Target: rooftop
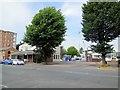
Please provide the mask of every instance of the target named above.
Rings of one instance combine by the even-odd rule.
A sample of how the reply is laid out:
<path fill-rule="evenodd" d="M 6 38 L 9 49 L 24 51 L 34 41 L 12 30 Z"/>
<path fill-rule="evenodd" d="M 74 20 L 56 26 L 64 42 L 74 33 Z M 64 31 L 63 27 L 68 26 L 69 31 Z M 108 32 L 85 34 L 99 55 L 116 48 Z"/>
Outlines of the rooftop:
<path fill-rule="evenodd" d="M 10 48 L 12 47 L 6 47 L 4 48 L 0 48 L 0 51 L 4 51 L 9 49 Z"/>
<path fill-rule="evenodd" d="M 35 52 L 31 50 L 27 50 L 29 51 L 19 51 L 12 54 L 13 55 L 25 55 L 29 54 L 30 55 L 35 54 Z"/>
<path fill-rule="evenodd" d="M 0 31 L 1 32 L 7 32 L 17 34 L 17 33 L 11 31 L 1 30 Z"/>

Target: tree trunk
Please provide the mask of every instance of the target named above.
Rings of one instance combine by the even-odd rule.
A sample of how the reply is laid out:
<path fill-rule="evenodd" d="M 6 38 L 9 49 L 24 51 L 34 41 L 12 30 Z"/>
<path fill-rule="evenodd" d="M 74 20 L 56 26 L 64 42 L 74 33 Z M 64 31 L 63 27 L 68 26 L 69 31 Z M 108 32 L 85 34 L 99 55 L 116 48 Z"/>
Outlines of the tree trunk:
<path fill-rule="evenodd" d="M 48 64 L 47 61 L 49 60 L 45 59 L 45 64 L 47 65 Z"/>
<path fill-rule="evenodd" d="M 102 63 L 103 65 L 108 63 L 107 62 L 105 59 L 105 54 L 102 54 Z"/>

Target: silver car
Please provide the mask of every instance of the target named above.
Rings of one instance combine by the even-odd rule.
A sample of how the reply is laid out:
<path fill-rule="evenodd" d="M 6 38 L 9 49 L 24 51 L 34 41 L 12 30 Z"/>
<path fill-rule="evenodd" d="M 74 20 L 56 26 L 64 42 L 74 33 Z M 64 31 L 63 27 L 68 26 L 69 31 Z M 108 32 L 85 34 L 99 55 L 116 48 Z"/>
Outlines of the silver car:
<path fill-rule="evenodd" d="M 19 59 L 13 59 L 13 65 L 24 65 L 24 61 L 23 61 Z"/>

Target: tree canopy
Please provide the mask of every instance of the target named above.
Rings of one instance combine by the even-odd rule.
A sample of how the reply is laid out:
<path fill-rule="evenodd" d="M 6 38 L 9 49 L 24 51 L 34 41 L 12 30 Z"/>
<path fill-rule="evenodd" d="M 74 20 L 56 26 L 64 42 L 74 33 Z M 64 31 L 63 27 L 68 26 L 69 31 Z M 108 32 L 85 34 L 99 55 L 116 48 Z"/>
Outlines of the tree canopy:
<path fill-rule="evenodd" d="M 19 46 L 20 46 L 24 43 L 21 42 L 17 44 L 16 45 L 16 49 L 19 50 Z"/>
<path fill-rule="evenodd" d="M 108 43 L 110 42 L 116 38 L 120 35 L 120 2 L 87 2 L 87 4 L 84 4 L 82 8 L 83 10 L 83 24 L 82 22 L 83 27 L 82 31 L 86 41 L 89 41 L 97 43 L 95 44 L 97 45 L 92 45 L 92 47 L 94 51 L 102 54 L 103 62 L 104 64 L 105 60 L 105 55 L 110 52 L 114 48 Z"/>
<path fill-rule="evenodd" d="M 71 55 L 71 57 L 74 57 L 76 54 L 76 56 L 80 56 L 79 52 L 78 51 L 74 46 L 70 46 L 67 50 L 67 55 Z"/>
<path fill-rule="evenodd" d="M 79 50 L 79 51 L 82 55 L 83 52 L 83 50 L 82 46 Z"/>
<path fill-rule="evenodd" d="M 24 43 L 25 42 L 33 46 L 36 46 L 36 52 L 38 52 L 42 60 L 45 61 L 49 58 L 51 57 L 54 52 L 54 48 L 61 44 L 61 43 L 64 39 L 65 34 L 66 30 L 65 21 L 64 17 L 61 12 L 60 10 L 57 10 L 53 7 L 46 7 L 46 8 L 39 10 L 39 11 L 34 17 L 31 23 L 31 24 L 26 27 L 26 31 L 24 39 Z"/>

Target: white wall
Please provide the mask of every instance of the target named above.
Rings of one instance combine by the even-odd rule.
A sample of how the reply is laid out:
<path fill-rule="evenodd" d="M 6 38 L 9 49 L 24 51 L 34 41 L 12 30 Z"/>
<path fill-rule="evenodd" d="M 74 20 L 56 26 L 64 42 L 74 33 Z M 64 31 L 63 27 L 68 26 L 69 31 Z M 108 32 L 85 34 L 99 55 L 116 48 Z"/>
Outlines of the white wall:
<path fill-rule="evenodd" d="M 34 47 L 30 45 L 29 46 L 26 42 L 24 45 L 23 43 L 20 47 L 19 45 L 19 51 L 22 51 L 33 50 L 35 49 L 35 45 Z"/>
<path fill-rule="evenodd" d="M 61 59 L 62 47 L 63 46 L 58 46 L 57 48 L 56 46 L 55 53 L 53 55 L 53 61 L 60 61 Z"/>
<path fill-rule="evenodd" d="M 55 48 L 55 53 L 53 55 L 53 61 L 60 61 L 61 55 L 62 50 L 61 52 L 62 46 L 59 46 Z M 20 47 L 19 45 L 19 51 L 22 51 L 33 50 L 37 47 L 29 45 L 26 43 L 24 45 L 23 43 Z"/>
<path fill-rule="evenodd" d="M 118 38 L 118 52 L 120 52 L 120 35 Z"/>

